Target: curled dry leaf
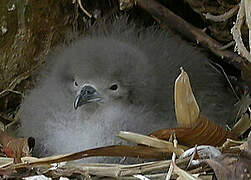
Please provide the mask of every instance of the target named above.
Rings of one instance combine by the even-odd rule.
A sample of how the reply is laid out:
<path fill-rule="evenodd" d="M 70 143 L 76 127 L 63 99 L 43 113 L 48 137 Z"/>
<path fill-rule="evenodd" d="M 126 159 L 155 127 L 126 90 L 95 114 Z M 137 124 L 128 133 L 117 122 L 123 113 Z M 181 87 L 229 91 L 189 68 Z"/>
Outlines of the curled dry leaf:
<path fill-rule="evenodd" d="M 229 154 L 224 154 L 214 159 L 209 160 L 205 160 L 213 169 L 215 173 L 218 180 L 225 180 L 234 179 L 232 180 L 238 179 L 242 180 L 251 179 L 251 137 L 249 137 L 247 149 L 246 149 L 242 151 L 238 154 L 234 154 L 228 153 Z"/>
<path fill-rule="evenodd" d="M 219 126 L 210 121 L 205 117 L 200 114 L 198 105 L 192 91 L 187 73 L 181 68 L 181 73 L 176 80 L 175 85 L 175 110 L 179 128 L 171 128 L 159 130 L 152 133 L 151 135 L 164 140 L 169 140 L 170 136 L 175 133 L 178 140 L 180 144 L 187 146 L 192 147 L 197 144 L 198 145 L 205 145 L 220 146 L 225 142 L 227 138 L 231 138 L 236 139 L 234 134 L 225 130 Z"/>
<path fill-rule="evenodd" d="M 242 40 L 241 28 L 243 24 L 246 17 L 245 16 L 245 0 L 241 0 L 239 4 L 239 10 L 237 15 L 236 22 L 235 21 L 233 28 L 232 26 L 231 32 L 236 43 L 235 50 L 236 51 L 238 51 L 238 54 L 243 57 L 247 59 L 250 63 L 251 61 L 251 56 L 250 54 L 244 45 L 243 41 Z"/>
<path fill-rule="evenodd" d="M 200 115 L 197 123 L 194 127 L 190 128 L 174 128 L 162 129 L 154 132 L 149 135 L 153 136 L 159 138 L 159 139 L 168 140 L 173 133 L 175 133 L 177 138 L 178 139 L 180 144 L 192 147 L 196 145 L 204 145 L 219 146 L 223 144 L 226 140 L 228 138 L 236 139 L 235 135 L 228 131 L 224 130 L 224 129 L 208 120 L 207 118 Z"/>
<path fill-rule="evenodd" d="M 234 180 L 239 179 L 239 180 L 243 179 L 243 180 L 251 178 L 251 159 L 247 159 L 246 157 L 240 156 L 233 154 L 225 154 L 220 157 L 216 159 L 212 160 L 206 160 L 206 161 L 213 169 L 215 173 L 218 180 Z"/>
<path fill-rule="evenodd" d="M 175 106 L 176 120 L 177 118 L 178 127 L 193 127 L 196 123 L 200 113 L 200 110 L 193 93 L 192 90 L 190 83 L 189 78 L 187 74 L 183 69 L 181 66 L 181 72 L 175 82 L 174 96 Z"/>
<path fill-rule="evenodd" d="M 34 148 L 35 144 L 35 139 L 31 137 L 27 138 L 16 138 L 9 136 L 6 132 L 0 131 L 0 143 L 3 145 L 2 150 L 6 155 L 8 157 L 14 158 L 14 163 L 20 163 L 21 161 L 21 157 L 29 156 L 31 155 L 30 153 L 33 148 Z"/>

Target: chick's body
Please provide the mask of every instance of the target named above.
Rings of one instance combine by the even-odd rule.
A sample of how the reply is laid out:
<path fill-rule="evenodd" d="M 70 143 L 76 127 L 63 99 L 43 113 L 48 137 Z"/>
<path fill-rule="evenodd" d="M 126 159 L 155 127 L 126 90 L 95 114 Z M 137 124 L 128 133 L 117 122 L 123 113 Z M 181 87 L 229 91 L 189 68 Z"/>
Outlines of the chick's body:
<path fill-rule="evenodd" d="M 147 134 L 162 128 L 174 127 L 176 123 L 173 106 L 173 88 L 175 79 L 179 73 L 179 67 L 183 66 L 190 76 L 192 87 L 203 114 L 219 124 L 224 125 L 231 117 L 233 99 L 231 93 L 227 92 L 223 78 L 207 66 L 207 58 L 201 54 L 195 48 L 191 47 L 177 37 L 173 37 L 161 31 L 150 29 L 141 31 L 132 25 L 124 25 L 120 22 L 116 22 L 93 33 L 87 37 L 75 42 L 53 58 L 54 64 L 47 73 L 43 72 L 41 79 L 35 88 L 30 91 L 24 99 L 21 109 L 21 120 L 22 126 L 20 130 L 22 135 L 35 137 L 36 141 L 43 146 L 36 146 L 41 155 L 48 155 L 74 152 L 91 148 L 122 143 L 115 135 L 121 130 Z M 85 96 L 85 102 L 80 102 L 79 96 Z M 96 99 L 87 99 L 95 95 Z"/>

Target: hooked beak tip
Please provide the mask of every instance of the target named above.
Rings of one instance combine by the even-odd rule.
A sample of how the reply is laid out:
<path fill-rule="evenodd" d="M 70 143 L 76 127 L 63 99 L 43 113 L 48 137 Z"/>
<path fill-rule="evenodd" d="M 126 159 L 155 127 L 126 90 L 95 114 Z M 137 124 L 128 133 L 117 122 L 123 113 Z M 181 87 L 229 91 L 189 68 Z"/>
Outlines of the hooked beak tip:
<path fill-rule="evenodd" d="M 75 100 L 74 103 L 74 107 L 75 111 L 79 106 L 79 103 L 80 95 L 78 95 Z"/>

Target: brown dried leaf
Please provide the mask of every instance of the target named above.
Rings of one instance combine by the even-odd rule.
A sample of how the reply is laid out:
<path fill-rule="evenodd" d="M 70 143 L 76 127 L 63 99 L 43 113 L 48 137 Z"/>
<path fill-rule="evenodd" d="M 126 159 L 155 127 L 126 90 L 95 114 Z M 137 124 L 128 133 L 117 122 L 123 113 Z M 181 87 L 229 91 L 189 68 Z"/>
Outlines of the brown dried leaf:
<path fill-rule="evenodd" d="M 177 118 L 178 127 L 190 127 L 188 128 L 194 127 L 194 126 L 197 122 L 199 116 L 200 110 L 193 93 L 191 87 L 189 78 L 187 74 L 183 69 L 181 66 L 181 72 L 179 76 L 177 78 L 175 82 L 174 96 L 175 106 L 176 120 Z"/>
<path fill-rule="evenodd" d="M 180 144 L 192 147 L 197 144 L 198 145 L 204 145 L 219 146 L 223 144 L 226 140 L 227 138 L 231 138 L 236 139 L 235 135 L 234 135 L 230 132 L 227 131 L 208 120 L 207 118 L 200 115 L 199 118 L 198 123 L 195 127 L 191 128 L 171 128 L 159 130 L 152 133 L 149 135 L 159 138 L 159 139 L 168 140 L 171 135 L 175 133 L 178 140 Z"/>
<path fill-rule="evenodd" d="M 208 164 L 212 167 L 215 173 L 218 180 L 233 180 L 240 179 L 238 180 L 245 179 L 250 179 L 251 175 L 251 159 L 247 159 L 247 158 L 240 155 L 240 156 L 233 154 L 225 154 L 221 156 L 214 160 L 206 160 Z"/>
<path fill-rule="evenodd" d="M 248 144 L 248 150 L 246 151 L 242 151 L 239 155 L 235 154 L 223 154 L 223 155 L 212 160 L 206 160 L 206 161 L 213 169 L 215 173 L 218 180 L 233 180 L 238 179 L 243 180 L 250 179 L 251 177 L 251 137 L 249 137 Z"/>
<path fill-rule="evenodd" d="M 29 156 L 31 155 L 30 152 L 31 148 L 33 148 L 35 144 L 35 142 L 34 138 L 16 138 L 9 136 L 6 132 L 0 131 L 0 142 L 2 145 L 2 150 L 6 155 L 8 157 L 14 158 L 14 163 L 21 163 L 21 157 Z"/>
<path fill-rule="evenodd" d="M 137 158 L 154 159 L 165 159 L 171 157 L 172 152 L 169 152 L 167 149 L 153 148 L 145 146 L 135 146 L 119 145 L 115 145 L 113 146 L 109 146 L 92 149 L 87 150 L 75 153 L 61 155 L 43 158 L 38 159 L 33 161 L 29 163 L 23 163 L 12 166 L 15 168 L 19 168 L 26 167 L 30 165 L 39 165 L 57 163 L 81 159 L 89 157 L 100 156 L 122 157 L 133 157 Z"/>

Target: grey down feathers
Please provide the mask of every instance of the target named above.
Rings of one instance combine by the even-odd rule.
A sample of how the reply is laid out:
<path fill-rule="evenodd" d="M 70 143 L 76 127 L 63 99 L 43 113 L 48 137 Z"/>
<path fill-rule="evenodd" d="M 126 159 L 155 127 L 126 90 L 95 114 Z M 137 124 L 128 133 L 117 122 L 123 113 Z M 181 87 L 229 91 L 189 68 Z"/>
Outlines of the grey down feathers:
<path fill-rule="evenodd" d="M 197 48 L 193 47 L 176 36 L 154 28 L 142 29 L 136 28 L 133 24 L 119 21 L 115 21 L 111 24 L 101 26 L 86 36 L 61 49 L 47 60 L 51 62 L 42 73 L 35 87 L 27 93 L 21 107 L 21 123 L 20 134 L 24 136 L 34 136 L 37 144 L 35 150 L 40 156 L 74 152 L 107 145 L 122 144 L 116 135 L 120 130 L 148 134 L 161 128 L 176 127 L 173 99 L 173 88 L 175 79 L 179 73 L 181 65 L 190 77 L 191 85 L 203 115 L 220 125 L 224 126 L 231 121 L 234 101 L 233 96 L 227 89 L 225 79 L 208 65 L 208 59 Z"/>

